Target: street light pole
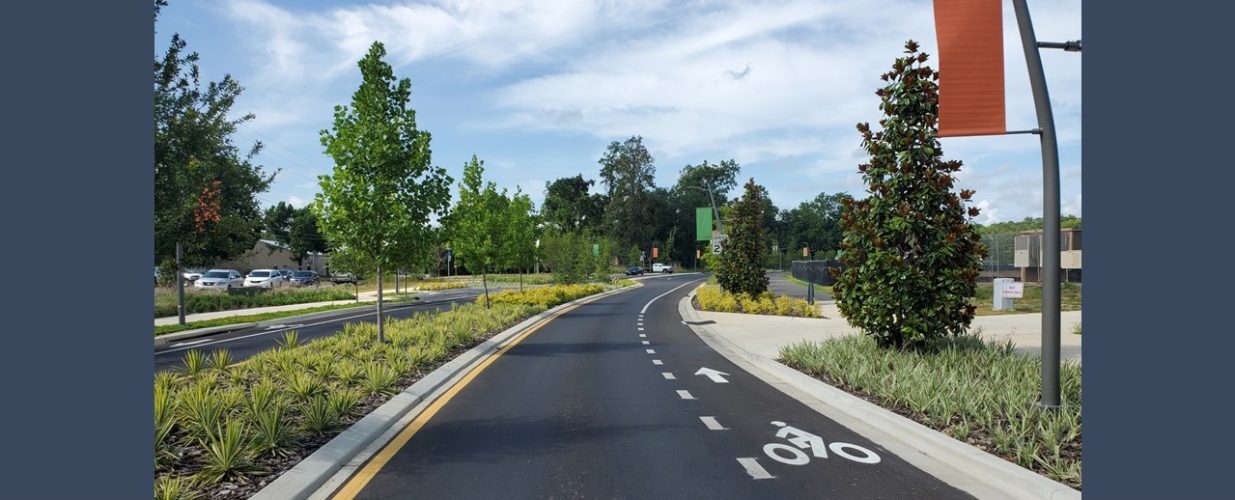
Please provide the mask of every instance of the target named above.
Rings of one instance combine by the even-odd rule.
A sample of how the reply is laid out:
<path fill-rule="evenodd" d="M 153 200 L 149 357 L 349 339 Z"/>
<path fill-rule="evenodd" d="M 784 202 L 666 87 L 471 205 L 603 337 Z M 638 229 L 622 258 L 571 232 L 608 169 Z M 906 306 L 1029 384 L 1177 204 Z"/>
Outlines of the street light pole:
<path fill-rule="evenodd" d="M 1042 297 L 1041 370 L 1042 374 L 1040 407 L 1048 410 L 1060 407 L 1060 308 L 1060 190 L 1057 141 L 1054 122 L 1039 49 L 1027 6 L 1026 0 L 1013 0 L 1036 109 L 1043 162 L 1043 210 L 1044 222 L 1042 270 L 1043 274 Z"/>

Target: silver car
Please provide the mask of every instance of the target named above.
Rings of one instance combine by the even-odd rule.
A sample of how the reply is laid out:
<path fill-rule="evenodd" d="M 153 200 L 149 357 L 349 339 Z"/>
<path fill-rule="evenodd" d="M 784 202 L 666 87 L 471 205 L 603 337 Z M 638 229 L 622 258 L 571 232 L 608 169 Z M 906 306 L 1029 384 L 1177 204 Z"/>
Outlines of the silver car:
<path fill-rule="evenodd" d="M 239 271 L 231 269 L 212 269 L 203 274 L 201 277 L 194 282 L 194 288 L 199 289 L 205 289 L 224 290 L 242 287 L 244 283 L 244 278 Z"/>

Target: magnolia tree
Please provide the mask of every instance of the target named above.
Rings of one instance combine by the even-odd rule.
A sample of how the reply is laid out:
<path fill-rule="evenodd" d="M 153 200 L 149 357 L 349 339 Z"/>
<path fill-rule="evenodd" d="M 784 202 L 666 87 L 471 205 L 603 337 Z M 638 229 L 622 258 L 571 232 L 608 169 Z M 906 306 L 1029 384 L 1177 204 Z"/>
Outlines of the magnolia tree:
<path fill-rule="evenodd" d="M 850 323 L 873 336 L 882 347 L 920 348 L 933 338 L 961 333 L 967 329 L 975 312 L 968 299 L 974 295 L 983 250 L 975 227 L 969 218 L 978 215 L 977 207 L 965 207 L 974 191 L 953 192 L 955 176 L 963 164 L 957 160 L 944 161 L 938 138 L 938 73 L 924 64 L 928 57 L 914 41 L 907 42 L 904 57 L 896 59 L 891 71 L 881 76 L 889 84 L 879 89 L 882 131 L 873 132 L 865 122 L 857 125 L 870 160 L 858 167 L 871 195 L 860 201 L 844 200 L 841 221 L 844 232 L 841 260 L 843 271 L 832 270 L 836 280 L 833 290 L 840 311 Z"/>
<path fill-rule="evenodd" d="M 732 293 L 742 293 L 757 295 L 767 290 L 768 279 L 764 271 L 763 263 L 767 250 L 763 237 L 762 216 L 763 195 L 762 190 L 752 179 L 745 185 L 744 195 L 733 207 L 728 219 L 728 238 L 720 255 L 717 280 L 723 289 Z"/>

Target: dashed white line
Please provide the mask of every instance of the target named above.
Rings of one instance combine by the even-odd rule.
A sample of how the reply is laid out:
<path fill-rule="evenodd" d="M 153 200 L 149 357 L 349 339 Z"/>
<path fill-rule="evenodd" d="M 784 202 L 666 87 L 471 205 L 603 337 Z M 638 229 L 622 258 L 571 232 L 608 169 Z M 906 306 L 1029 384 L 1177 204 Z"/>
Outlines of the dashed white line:
<path fill-rule="evenodd" d="M 709 416 L 702 416 L 698 418 L 702 419 L 701 420 L 709 430 L 728 430 L 718 422 L 715 417 Z"/>
<path fill-rule="evenodd" d="M 643 344 L 644 345 L 650 345 L 650 341 L 645 340 L 640 342 Z"/>
<path fill-rule="evenodd" d="M 773 479 L 774 477 L 769 473 L 757 462 L 757 458 L 737 458 L 737 460 L 744 468 L 747 473 L 754 479 Z"/>
<path fill-rule="evenodd" d="M 646 349 L 646 352 L 649 354 L 655 354 L 655 350 L 653 349 Z"/>
<path fill-rule="evenodd" d="M 646 338 L 646 334 L 639 334 L 639 337 L 642 338 Z"/>
<path fill-rule="evenodd" d="M 637 330 L 640 331 L 644 331 L 646 330 L 642 327 L 638 327 Z"/>
<path fill-rule="evenodd" d="M 681 399 L 686 400 L 692 400 L 697 399 L 692 395 L 691 395 L 689 391 L 683 390 L 676 390 L 677 393 Z"/>
<path fill-rule="evenodd" d="M 652 362 L 653 364 L 658 366 L 663 365 L 663 362 L 660 360 L 652 360 Z"/>
<path fill-rule="evenodd" d="M 673 373 L 669 372 L 662 372 L 662 376 L 667 380 L 675 380 L 676 378 Z"/>

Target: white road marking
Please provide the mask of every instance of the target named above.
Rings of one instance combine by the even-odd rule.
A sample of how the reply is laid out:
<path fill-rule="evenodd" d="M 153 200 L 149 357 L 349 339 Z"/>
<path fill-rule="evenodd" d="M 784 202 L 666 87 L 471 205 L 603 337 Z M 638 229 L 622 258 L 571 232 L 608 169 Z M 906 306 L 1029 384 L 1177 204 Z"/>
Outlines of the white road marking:
<path fill-rule="evenodd" d="M 676 287 L 652 299 L 647 303 L 643 307 L 640 312 L 640 316 L 644 314 L 649 306 L 658 299 L 673 292 L 694 282 L 700 280 L 695 280 L 683 284 Z"/>
<path fill-rule="evenodd" d="M 686 400 L 692 400 L 696 399 L 696 398 L 692 396 L 689 392 L 690 391 L 682 390 L 678 390 L 676 391 L 680 398 Z"/>
<path fill-rule="evenodd" d="M 652 360 L 652 362 L 653 364 L 658 366 L 663 365 L 663 362 L 660 360 Z"/>
<path fill-rule="evenodd" d="M 191 341 L 174 344 L 172 347 L 188 346 L 202 343 L 211 341 L 211 339 L 207 338 L 206 339 L 202 339 Z"/>
<path fill-rule="evenodd" d="M 677 378 L 670 372 L 662 372 L 662 376 L 667 380 L 674 380 Z"/>
<path fill-rule="evenodd" d="M 650 341 L 644 340 L 645 341 L 641 341 L 642 345 L 650 345 Z"/>
<path fill-rule="evenodd" d="M 655 354 L 655 350 L 653 349 L 646 349 L 646 352 L 649 354 Z"/>
<path fill-rule="evenodd" d="M 717 383 L 728 383 L 728 381 L 722 377 L 730 375 L 729 374 L 712 369 L 704 367 L 698 370 L 694 375 L 702 375 L 706 376 L 714 382 Z"/>
<path fill-rule="evenodd" d="M 709 430 L 728 430 L 718 422 L 715 417 L 709 416 L 702 416 L 698 418 L 702 419 L 701 420 Z"/>
<path fill-rule="evenodd" d="M 771 479 L 776 478 L 769 473 L 757 462 L 757 458 L 737 458 L 737 460 L 744 468 L 747 473 L 754 479 Z"/>
<path fill-rule="evenodd" d="M 638 321 L 640 322 L 637 322 L 637 326 L 642 326 L 644 325 L 642 321 Z"/>
<path fill-rule="evenodd" d="M 646 338 L 646 334 L 639 334 L 639 337 L 642 338 Z"/>
<path fill-rule="evenodd" d="M 638 327 L 637 330 L 640 331 L 644 331 L 646 330 L 642 327 Z"/>

